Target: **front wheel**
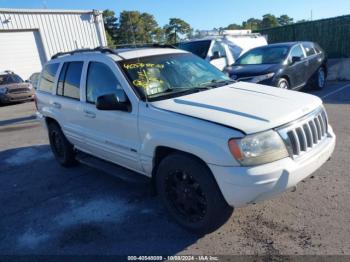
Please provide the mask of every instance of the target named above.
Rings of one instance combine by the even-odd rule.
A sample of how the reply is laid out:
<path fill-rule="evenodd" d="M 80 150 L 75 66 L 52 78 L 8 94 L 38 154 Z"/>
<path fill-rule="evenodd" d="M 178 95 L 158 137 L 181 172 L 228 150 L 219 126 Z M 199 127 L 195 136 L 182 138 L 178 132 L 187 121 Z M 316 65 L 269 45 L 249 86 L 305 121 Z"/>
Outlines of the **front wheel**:
<path fill-rule="evenodd" d="M 277 87 L 283 89 L 289 89 L 290 87 L 289 88 L 289 83 L 287 79 L 283 78 L 280 78 L 277 84 Z"/>
<path fill-rule="evenodd" d="M 184 154 L 175 153 L 168 156 L 160 163 L 156 176 L 157 190 L 167 210 L 177 223 L 183 227 L 195 233 L 204 234 L 212 232 L 218 228 L 226 222 L 233 212 L 233 208 L 229 206 L 223 197 L 221 192 L 211 172 L 206 165 L 194 157 Z"/>

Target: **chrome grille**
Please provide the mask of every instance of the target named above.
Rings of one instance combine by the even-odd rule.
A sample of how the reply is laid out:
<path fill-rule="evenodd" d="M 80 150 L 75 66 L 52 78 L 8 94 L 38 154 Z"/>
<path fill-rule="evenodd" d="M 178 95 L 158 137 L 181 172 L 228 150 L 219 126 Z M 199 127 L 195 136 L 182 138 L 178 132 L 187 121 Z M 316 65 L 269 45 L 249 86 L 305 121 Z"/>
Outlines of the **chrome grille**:
<path fill-rule="evenodd" d="M 9 89 L 8 92 L 11 93 L 21 93 L 28 92 L 31 90 L 28 88 L 16 88 L 12 89 Z"/>
<path fill-rule="evenodd" d="M 308 152 L 313 149 L 316 145 L 320 144 L 326 138 L 328 134 L 328 120 L 327 115 L 324 109 L 321 108 L 304 117 L 277 130 L 285 142 L 291 157 L 296 158 Z"/>

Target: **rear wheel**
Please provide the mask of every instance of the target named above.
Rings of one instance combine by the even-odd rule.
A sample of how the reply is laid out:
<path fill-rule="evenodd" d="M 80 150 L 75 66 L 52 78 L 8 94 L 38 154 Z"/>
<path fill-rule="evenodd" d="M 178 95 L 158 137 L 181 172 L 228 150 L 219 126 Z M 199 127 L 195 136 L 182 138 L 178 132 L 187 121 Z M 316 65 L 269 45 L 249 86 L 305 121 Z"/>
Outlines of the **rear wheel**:
<path fill-rule="evenodd" d="M 159 194 L 167 210 L 177 223 L 189 230 L 201 234 L 210 233 L 218 228 L 228 220 L 232 213 L 233 208 L 228 205 L 223 197 L 219 188 L 213 176 L 207 166 L 196 158 L 183 154 L 176 153 L 168 156 L 160 163 L 156 176 L 157 188 Z"/>
<path fill-rule="evenodd" d="M 288 80 L 284 78 L 280 78 L 278 82 L 277 87 L 283 89 L 288 89 L 290 88 Z"/>
<path fill-rule="evenodd" d="M 322 90 L 325 86 L 326 82 L 326 72 L 324 68 L 322 67 L 320 67 L 317 72 L 315 76 L 314 83 L 314 88 L 318 90 Z"/>
<path fill-rule="evenodd" d="M 56 159 L 62 166 L 67 167 L 71 166 L 76 165 L 75 153 L 74 150 L 73 145 L 69 143 L 62 131 L 59 125 L 55 123 L 49 123 L 48 125 L 48 129 L 50 145 Z"/>

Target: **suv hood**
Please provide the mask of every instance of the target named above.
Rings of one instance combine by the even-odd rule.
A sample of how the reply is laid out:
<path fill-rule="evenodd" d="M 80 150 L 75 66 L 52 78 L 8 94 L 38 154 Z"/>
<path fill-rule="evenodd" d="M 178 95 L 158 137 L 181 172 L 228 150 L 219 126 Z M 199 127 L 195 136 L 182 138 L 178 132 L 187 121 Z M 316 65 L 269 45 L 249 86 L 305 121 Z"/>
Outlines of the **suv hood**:
<path fill-rule="evenodd" d="M 281 67 L 281 65 L 277 64 L 264 64 L 260 65 L 233 65 L 231 71 L 230 69 L 229 74 L 233 76 L 234 75 L 238 78 L 246 77 L 250 77 L 267 74 L 273 72 L 277 72 Z"/>
<path fill-rule="evenodd" d="M 213 122 L 240 130 L 247 134 L 252 134 L 281 126 L 297 119 L 311 112 L 322 105 L 322 101 L 318 97 L 311 95 L 293 91 L 284 90 L 273 87 L 241 82 L 234 84 L 189 95 L 160 101 L 152 102 L 152 105 L 157 108 Z"/>

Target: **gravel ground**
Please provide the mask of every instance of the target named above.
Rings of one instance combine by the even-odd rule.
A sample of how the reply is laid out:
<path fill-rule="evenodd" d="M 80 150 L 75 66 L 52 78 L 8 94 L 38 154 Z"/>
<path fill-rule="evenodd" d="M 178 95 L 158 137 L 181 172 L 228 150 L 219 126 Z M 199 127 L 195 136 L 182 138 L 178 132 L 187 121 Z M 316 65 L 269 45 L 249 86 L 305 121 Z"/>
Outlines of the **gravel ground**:
<path fill-rule="evenodd" d="M 157 198 L 152 195 L 148 187 L 137 183 L 127 183 L 98 171 L 82 165 L 69 169 L 62 168 L 55 161 L 49 147 L 46 132 L 34 118 L 35 110 L 33 102 L 0 107 L 0 254 L 107 254 L 130 255 L 186 254 L 197 255 L 265 255 L 269 256 L 290 255 L 350 255 L 350 160 L 350 82 L 330 82 L 324 91 L 312 93 L 324 98 L 331 123 L 337 136 L 337 145 L 333 158 L 312 176 L 301 183 L 296 192 L 286 193 L 270 201 L 236 210 L 231 218 L 224 226 L 214 233 L 201 237 L 193 235 L 180 228 L 169 219 Z"/>

